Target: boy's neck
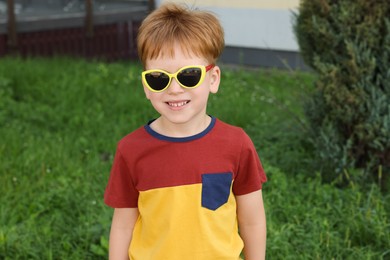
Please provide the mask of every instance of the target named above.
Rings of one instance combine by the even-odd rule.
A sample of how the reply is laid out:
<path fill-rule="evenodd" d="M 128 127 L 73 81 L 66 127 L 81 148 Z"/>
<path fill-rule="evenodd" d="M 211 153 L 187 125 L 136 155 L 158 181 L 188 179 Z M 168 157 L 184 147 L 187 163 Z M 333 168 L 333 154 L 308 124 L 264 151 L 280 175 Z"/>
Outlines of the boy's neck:
<path fill-rule="evenodd" d="M 192 120 L 191 122 L 183 123 L 174 123 L 169 121 L 162 117 L 158 118 L 150 124 L 151 129 L 156 132 L 162 135 L 170 137 L 181 138 L 193 136 L 202 132 L 210 125 L 212 119 L 209 115 L 205 114 L 203 117 L 197 120 Z"/>

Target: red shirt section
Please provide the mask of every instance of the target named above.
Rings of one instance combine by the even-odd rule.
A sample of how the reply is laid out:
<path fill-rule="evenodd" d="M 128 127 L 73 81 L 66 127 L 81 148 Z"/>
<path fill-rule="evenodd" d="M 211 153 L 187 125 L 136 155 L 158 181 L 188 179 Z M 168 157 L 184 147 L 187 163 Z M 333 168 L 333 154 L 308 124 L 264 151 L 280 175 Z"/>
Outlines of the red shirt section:
<path fill-rule="evenodd" d="M 211 125 L 203 132 L 195 136 L 187 138 L 172 138 L 162 136 L 152 130 L 148 125 L 140 128 L 125 137 L 119 142 L 105 194 L 105 203 L 113 208 L 137 207 L 139 192 L 160 188 L 202 183 L 202 175 L 206 174 L 231 173 L 233 180 L 233 195 L 243 195 L 261 189 L 262 183 L 266 181 L 266 177 L 253 144 L 247 134 L 240 128 L 229 125 L 213 118 Z"/>

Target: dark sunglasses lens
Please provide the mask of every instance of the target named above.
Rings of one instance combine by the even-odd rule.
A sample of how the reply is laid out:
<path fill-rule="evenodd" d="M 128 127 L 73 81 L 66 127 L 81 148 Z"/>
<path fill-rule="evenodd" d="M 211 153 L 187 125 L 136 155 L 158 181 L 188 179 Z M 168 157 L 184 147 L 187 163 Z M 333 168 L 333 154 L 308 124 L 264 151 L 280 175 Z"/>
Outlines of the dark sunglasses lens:
<path fill-rule="evenodd" d="M 199 82 L 200 81 L 202 72 L 200 68 L 187 68 L 180 71 L 177 76 L 178 81 L 183 85 L 187 87 L 192 87 L 196 86 Z"/>
<path fill-rule="evenodd" d="M 169 77 L 167 74 L 160 72 L 150 72 L 152 73 L 147 73 L 145 76 L 146 81 L 151 88 L 157 91 L 161 91 L 162 90 L 168 85 L 169 81 Z"/>

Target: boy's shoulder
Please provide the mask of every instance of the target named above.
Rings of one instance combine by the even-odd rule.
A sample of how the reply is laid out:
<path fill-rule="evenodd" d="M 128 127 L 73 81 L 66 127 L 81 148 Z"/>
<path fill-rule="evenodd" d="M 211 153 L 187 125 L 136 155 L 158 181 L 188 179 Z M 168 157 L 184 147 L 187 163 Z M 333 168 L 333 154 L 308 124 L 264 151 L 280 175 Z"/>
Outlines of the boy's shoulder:
<path fill-rule="evenodd" d="M 137 145 L 140 143 L 145 142 L 148 137 L 145 130 L 144 131 L 144 126 L 142 126 L 129 133 L 120 139 L 118 143 L 118 148 L 120 148 L 126 146 L 132 146 Z"/>
<path fill-rule="evenodd" d="M 216 130 L 218 133 L 216 134 L 221 134 L 226 137 L 229 138 L 237 138 L 243 136 L 247 136 L 247 135 L 243 129 L 243 128 L 227 123 L 218 119 L 217 118 L 216 127 L 217 125 Z"/>
<path fill-rule="evenodd" d="M 242 127 L 237 126 L 229 124 L 219 120 L 217 126 L 216 130 L 214 133 L 220 143 L 224 143 L 228 146 L 230 147 L 234 147 L 239 148 L 237 147 L 246 148 L 250 148 L 253 146 L 253 142 L 251 138 Z"/>

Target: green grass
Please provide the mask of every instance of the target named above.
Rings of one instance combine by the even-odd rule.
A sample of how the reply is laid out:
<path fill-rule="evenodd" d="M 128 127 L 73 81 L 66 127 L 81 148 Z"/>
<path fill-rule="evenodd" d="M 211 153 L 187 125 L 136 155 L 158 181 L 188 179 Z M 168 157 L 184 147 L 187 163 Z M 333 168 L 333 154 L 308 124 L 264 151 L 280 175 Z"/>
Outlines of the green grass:
<path fill-rule="evenodd" d="M 117 63 L 109 64 L 64 58 L 26 60 L 1 58 L 0 66 L 0 259 L 106 259 L 112 210 L 103 204 L 103 193 L 108 177 L 117 141 L 126 134 L 157 116 L 144 96 L 139 77 L 141 67 L 134 63 Z M 330 184 L 322 184 L 319 175 L 309 166 L 312 155 L 310 147 L 305 139 L 305 121 L 302 115 L 302 104 L 312 86 L 314 76 L 308 73 L 265 70 L 232 69 L 223 67 L 222 80 L 219 93 L 210 97 L 209 113 L 229 123 L 243 127 L 253 139 L 264 164 L 269 180 L 264 186 L 263 192 L 267 214 L 267 259 L 390 259 L 390 195 L 381 193 L 373 184 L 366 190 L 351 182 L 346 189 L 339 189 Z"/>

